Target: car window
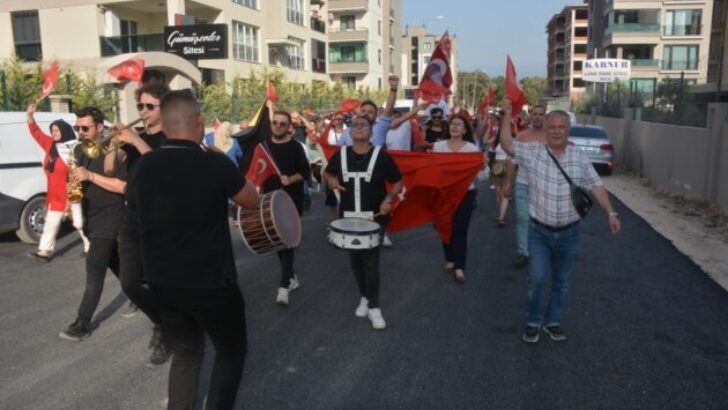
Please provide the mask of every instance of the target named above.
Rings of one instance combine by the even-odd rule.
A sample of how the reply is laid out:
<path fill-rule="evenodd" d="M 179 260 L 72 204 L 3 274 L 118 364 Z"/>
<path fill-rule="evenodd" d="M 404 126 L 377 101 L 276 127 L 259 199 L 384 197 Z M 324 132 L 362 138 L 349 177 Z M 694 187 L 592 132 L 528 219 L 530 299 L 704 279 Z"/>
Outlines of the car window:
<path fill-rule="evenodd" d="M 570 136 L 577 137 L 595 139 L 608 139 L 607 134 L 603 130 L 598 128 L 584 127 L 571 127 L 570 132 Z"/>

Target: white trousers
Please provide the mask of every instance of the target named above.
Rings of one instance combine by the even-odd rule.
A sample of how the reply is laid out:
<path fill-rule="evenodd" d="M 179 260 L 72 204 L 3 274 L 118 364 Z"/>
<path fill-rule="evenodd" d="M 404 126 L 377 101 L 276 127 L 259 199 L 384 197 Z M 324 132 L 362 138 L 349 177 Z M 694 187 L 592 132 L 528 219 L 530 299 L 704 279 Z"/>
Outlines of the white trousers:
<path fill-rule="evenodd" d="M 51 254 L 55 247 L 57 234 L 63 221 L 64 212 L 58 211 L 52 211 L 48 210 L 46 214 L 43 233 L 40 239 L 38 250 L 42 253 Z M 82 229 L 83 225 L 83 221 L 82 208 L 80 203 L 71 203 L 71 210 L 73 221 L 73 225 L 78 232 L 83 242 L 84 248 L 84 252 L 88 252 L 89 246 L 89 240 L 83 233 Z"/>

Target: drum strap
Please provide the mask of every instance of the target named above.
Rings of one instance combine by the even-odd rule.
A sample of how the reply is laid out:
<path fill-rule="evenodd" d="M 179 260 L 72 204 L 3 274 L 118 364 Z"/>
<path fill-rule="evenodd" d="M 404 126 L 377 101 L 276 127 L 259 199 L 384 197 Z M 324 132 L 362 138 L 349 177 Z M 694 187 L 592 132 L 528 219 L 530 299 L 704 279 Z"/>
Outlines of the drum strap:
<path fill-rule="evenodd" d="M 379 146 L 374 147 L 374 150 L 369 162 L 366 172 L 349 172 L 348 168 L 346 150 L 345 145 L 341 150 L 341 160 L 342 178 L 345 183 L 354 178 L 354 204 L 355 208 L 353 217 L 360 217 L 368 213 L 372 215 L 363 216 L 366 218 L 372 217 L 373 213 L 369 212 L 366 213 L 361 211 L 361 180 L 363 179 L 368 183 L 370 182 L 377 159 L 381 149 Z"/>

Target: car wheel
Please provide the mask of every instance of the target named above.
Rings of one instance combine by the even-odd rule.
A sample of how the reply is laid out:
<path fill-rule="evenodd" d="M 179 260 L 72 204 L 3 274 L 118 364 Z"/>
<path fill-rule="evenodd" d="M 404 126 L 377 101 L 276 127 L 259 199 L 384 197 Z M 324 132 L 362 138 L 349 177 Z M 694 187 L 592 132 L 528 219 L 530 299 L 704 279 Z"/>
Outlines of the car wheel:
<path fill-rule="evenodd" d="M 45 222 L 46 212 L 46 197 L 42 195 L 30 200 L 23 209 L 21 213 L 20 226 L 16 233 L 16 234 L 23 242 L 31 244 L 37 244 L 39 241 L 42 234 Z"/>

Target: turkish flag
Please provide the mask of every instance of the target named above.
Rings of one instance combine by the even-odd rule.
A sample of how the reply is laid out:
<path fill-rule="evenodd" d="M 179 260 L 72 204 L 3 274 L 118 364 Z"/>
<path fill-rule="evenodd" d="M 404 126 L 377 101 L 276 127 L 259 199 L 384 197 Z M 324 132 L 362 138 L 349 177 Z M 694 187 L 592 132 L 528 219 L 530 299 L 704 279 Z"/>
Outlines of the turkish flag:
<path fill-rule="evenodd" d="M 410 119 L 411 130 L 412 140 L 415 144 L 419 144 L 425 141 L 424 133 L 420 125 L 419 118 L 415 116 Z"/>
<path fill-rule="evenodd" d="M 256 187 L 262 186 L 266 179 L 273 175 L 280 175 L 280 172 L 266 146 L 265 143 L 259 143 L 255 148 L 250 165 L 246 174 L 246 179 Z"/>
<path fill-rule="evenodd" d="M 357 110 L 361 103 L 358 99 L 343 99 L 341 105 L 340 112 L 343 113 L 353 112 Z"/>
<path fill-rule="evenodd" d="M 510 56 L 507 56 L 506 79 L 505 86 L 506 95 L 510 98 L 512 106 L 512 116 L 519 116 L 522 110 L 527 101 L 525 95 L 518 82 L 516 71 Z"/>
<path fill-rule="evenodd" d="M 436 48 L 433 52 L 418 87 L 415 91 L 416 96 L 429 103 L 436 103 L 442 98 L 446 98 L 452 94 L 450 90 L 453 80 L 449 64 L 449 58 L 451 51 L 451 43 L 447 30 L 441 38 Z"/>
<path fill-rule="evenodd" d="M 49 69 L 43 71 L 43 77 L 44 81 L 43 86 L 38 98 L 38 101 L 42 100 L 50 94 L 58 83 L 59 76 L 58 67 L 58 63 L 54 61 Z"/>
<path fill-rule="evenodd" d="M 266 94 L 266 98 L 272 102 L 275 103 L 277 102 L 278 98 L 277 94 L 275 90 L 271 81 L 269 80 L 267 84 Z"/>
<path fill-rule="evenodd" d="M 481 104 L 478 108 L 477 112 L 480 113 L 485 113 L 488 107 L 492 106 L 494 102 L 495 98 L 495 93 L 496 89 L 491 86 L 486 94 Z"/>
<path fill-rule="evenodd" d="M 393 200 L 393 212 L 387 231 L 395 232 L 408 229 L 434 221 L 439 237 L 445 242 L 449 244 L 452 232 L 452 219 L 457 209 L 484 163 L 483 153 L 433 153 L 398 151 L 388 151 L 402 173 L 404 187 L 402 193 Z M 340 150 L 339 146 L 321 144 L 325 155 L 328 160 Z"/>
<path fill-rule="evenodd" d="M 315 116 L 316 114 L 316 112 L 310 107 L 305 107 L 304 110 L 304 115 L 311 117 Z"/>
<path fill-rule="evenodd" d="M 133 58 L 124 61 L 108 69 L 107 73 L 115 78 L 120 82 L 130 80 L 141 84 L 145 67 L 145 63 L 143 59 L 137 58 Z"/>

